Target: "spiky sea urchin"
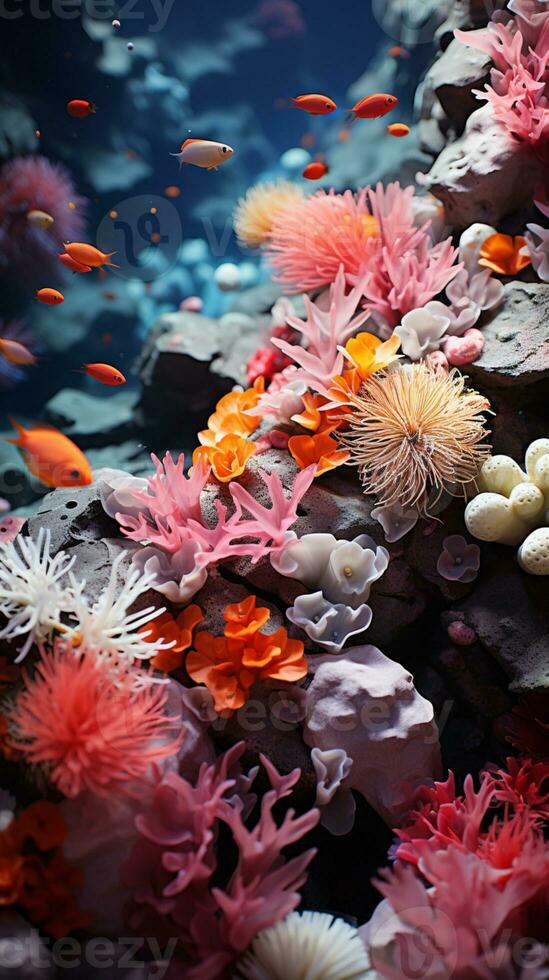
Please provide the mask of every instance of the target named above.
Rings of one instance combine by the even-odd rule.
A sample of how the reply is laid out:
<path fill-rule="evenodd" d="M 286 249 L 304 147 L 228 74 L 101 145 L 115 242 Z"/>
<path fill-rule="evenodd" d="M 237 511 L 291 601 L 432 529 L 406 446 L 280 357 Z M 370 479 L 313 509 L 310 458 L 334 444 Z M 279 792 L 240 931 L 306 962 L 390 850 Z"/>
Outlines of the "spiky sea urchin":
<path fill-rule="evenodd" d="M 234 213 L 234 229 L 240 244 L 249 248 L 257 248 L 266 243 L 270 235 L 275 217 L 284 209 L 293 207 L 304 198 L 303 190 L 294 184 L 286 181 L 260 183 L 251 187 L 244 198 L 240 199 Z"/>
<path fill-rule="evenodd" d="M 365 493 L 375 495 L 378 506 L 414 508 L 425 514 L 445 490 L 457 496 L 466 496 L 468 485 L 473 486 L 480 467 L 490 452 L 484 420 L 480 415 L 490 407 L 488 401 L 476 391 L 466 388 L 464 377 L 456 370 L 448 374 L 441 368 L 434 369 L 421 363 L 408 366 L 400 366 L 372 376 L 356 395 L 350 395 L 349 428 L 340 436 L 342 443 L 350 449 L 349 463 L 357 466 Z M 434 491 L 434 501 L 428 497 Z"/>

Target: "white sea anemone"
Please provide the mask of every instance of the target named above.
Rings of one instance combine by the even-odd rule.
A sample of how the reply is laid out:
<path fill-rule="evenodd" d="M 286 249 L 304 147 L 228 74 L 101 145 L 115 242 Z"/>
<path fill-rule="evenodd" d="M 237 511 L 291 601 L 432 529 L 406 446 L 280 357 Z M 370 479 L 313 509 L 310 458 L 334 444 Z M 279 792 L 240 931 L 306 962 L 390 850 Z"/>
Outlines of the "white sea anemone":
<path fill-rule="evenodd" d="M 368 955 L 357 930 L 343 920 L 324 913 L 312 912 L 297 913 L 293 912 L 275 926 L 260 933 L 239 965 L 237 975 L 246 980 L 335 980 L 366 980 L 376 975 L 369 968 Z"/>
<path fill-rule="evenodd" d="M 12 542 L 7 542 L 0 547 L 0 612 L 9 622 L 0 632 L 0 640 L 12 640 L 26 635 L 25 641 L 15 662 L 22 661 L 34 643 L 42 645 L 50 638 L 63 612 L 69 611 L 72 605 L 71 590 L 62 582 L 75 561 L 61 550 L 55 557 L 50 556 L 51 534 L 49 530 L 41 528 L 36 541 L 31 538 L 20 535 Z"/>
<path fill-rule="evenodd" d="M 137 660 L 149 660 L 161 649 L 165 649 L 173 645 L 160 642 L 148 642 L 146 633 L 137 632 L 166 610 L 152 606 L 133 612 L 127 612 L 137 599 L 152 587 L 155 580 L 154 574 L 142 573 L 135 566 L 129 569 L 121 587 L 118 583 L 118 571 L 127 554 L 122 551 L 113 562 L 108 584 L 96 601 L 91 604 L 84 592 L 85 583 L 78 581 L 71 572 L 72 609 L 70 615 L 74 622 L 63 629 L 63 634 L 78 650 L 92 653 L 101 660 L 108 660 L 115 667 L 129 667 Z"/>

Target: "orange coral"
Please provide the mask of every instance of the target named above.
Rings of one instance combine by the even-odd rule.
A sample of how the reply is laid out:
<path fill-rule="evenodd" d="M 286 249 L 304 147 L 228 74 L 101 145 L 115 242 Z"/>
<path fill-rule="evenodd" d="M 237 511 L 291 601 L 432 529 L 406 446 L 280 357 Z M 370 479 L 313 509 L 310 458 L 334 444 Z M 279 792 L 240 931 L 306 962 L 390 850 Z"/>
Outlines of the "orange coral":
<path fill-rule="evenodd" d="M 248 699 L 250 689 L 257 680 L 269 678 L 285 681 L 298 681 L 306 675 L 307 669 L 303 643 L 289 638 L 286 630 L 282 627 L 272 634 L 265 634 L 258 631 L 267 620 L 269 615 L 267 608 L 256 607 L 256 597 L 252 595 L 242 602 L 225 607 L 224 616 L 226 624 L 223 636 L 217 637 L 206 631 L 201 631 L 196 635 L 193 649 L 187 654 L 186 667 L 192 679 L 207 686 L 214 699 L 215 710 L 224 714 L 231 713 L 244 705 Z"/>
<path fill-rule="evenodd" d="M 320 410 L 329 403 L 326 398 L 320 394 L 307 392 L 302 396 L 303 406 L 301 413 L 292 416 L 292 421 L 313 432 L 321 432 L 327 429 L 333 430 L 339 423 L 334 424 L 333 418 L 329 413 Z"/>
<path fill-rule="evenodd" d="M 480 252 L 479 265 L 486 267 L 500 275 L 507 276 L 516 275 L 531 263 L 531 257 L 528 251 L 526 239 L 522 236 L 513 237 L 508 235 L 498 233 L 488 237 L 481 246 Z"/>
<path fill-rule="evenodd" d="M 204 617 L 201 610 L 196 604 L 190 604 L 175 618 L 167 611 L 157 618 L 139 629 L 138 631 L 147 641 L 152 643 L 161 640 L 174 643 L 169 649 L 161 650 L 150 662 L 154 668 L 168 673 L 180 668 L 183 663 L 183 654 L 192 644 L 194 630 Z"/>
<path fill-rule="evenodd" d="M 312 436 L 304 435 L 290 437 L 287 447 L 300 469 L 304 469 L 316 462 L 315 477 L 344 464 L 351 454 L 347 450 L 341 449 L 339 443 L 330 435 L 334 427 Z"/>
<path fill-rule="evenodd" d="M 256 451 L 256 444 L 238 435 L 225 435 L 215 445 L 203 445 L 194 450 L 193 457 L 194 466 L 201 461 L 210 465 L 214 476 L 220 482 L 228 482 L 243 473 L 249 459 Z"/>
<path fill-rule="evenodd" d="M 397 352 L 400 347 L 400 338 L 394 333 L 387 341 L 383 342 L 376 336 L 367 332 L 361 332 L 356 337 L 349 339 L 345 347 L 345 352 L 362 380 L 366 380 L 375 372 L 385 368 L 397 358 Z"/>
<path fill-rule="evenodd" d="M 208 418 L 208 428 L 198 433 L 200 444 L 208 446 L 214 445 L 226 435 L 237 435 L 244 438 L 254 432 L 259 422 L 259 418 L 245 414 L 250 409 L 255 407 L 261 395 L 264 391 L 264 379 L 259 376 L 252 387 L 243 391 L 236 390 L 230 392 L 221 398 L 217 403 L 215 412 Z"/>

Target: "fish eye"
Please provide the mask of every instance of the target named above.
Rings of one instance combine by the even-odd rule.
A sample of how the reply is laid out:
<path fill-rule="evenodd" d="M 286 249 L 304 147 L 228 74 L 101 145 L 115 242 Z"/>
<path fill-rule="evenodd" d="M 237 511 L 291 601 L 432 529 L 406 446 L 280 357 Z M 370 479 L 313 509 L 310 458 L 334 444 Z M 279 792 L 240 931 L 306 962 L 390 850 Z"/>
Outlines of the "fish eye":
<path fill-rule="evenodd" d="M 328 102 L 326 102 L 325 105 L 326 108 L 331 108 L 331 104 Z"/>
<path fill-rule="evenodd" d="M 80 473 L 78 469 L 71 469 L 69 473 L 70 477 L 74 479 L 76 479 L 80 478 Z"/>
<path fill-rule="evenodd" d="M 222 152 L 225 153 L 227 153 L 227 147 L 225 146 L 222 147 Z"/>

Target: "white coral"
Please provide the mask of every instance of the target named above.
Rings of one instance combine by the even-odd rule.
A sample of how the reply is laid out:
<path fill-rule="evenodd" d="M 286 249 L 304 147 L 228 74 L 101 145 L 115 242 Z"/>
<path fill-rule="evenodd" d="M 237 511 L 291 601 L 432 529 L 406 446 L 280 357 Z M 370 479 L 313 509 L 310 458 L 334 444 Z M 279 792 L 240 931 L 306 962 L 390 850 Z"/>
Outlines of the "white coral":
<path fill-rule="evenodd" d="M 72 606 L 71 590 L 63 582 L 75 561 L 63 551 L 52 557 L 50 553 L 51 535 L 49 531 L 41 527 L 36 542 L 31 538 L 20 535 L 12 542 L 7 542 L 0 547 L 0 612 L 9 622 L 0 632 L 0 640 L 14 640 L 25 635 L 26 639 L 15 662 L 21 661 L 27 654 L 33 644 L 43 645 L 51 636 L 63 612 L 69 611 Z"/>
<path fill-rule="evenodd" d="M 357 930 L 344 921 L 329 914 L 316 912 L 292 912 L 284 920 L 273 927 L 260 932 L 237 969 L 237 976 L 246 980 L 345 980 L 367 980 L 375 975 L 369 968 L 369 958 Z"/>
<path fill-rule="evenodd" d="M 412 310 L 403 317 L 400 325 L 396 327 L 394 332 L 401 340 L 401 348 L 404 354 L 414 361 L 419 361 L 432 351 L 438 350 L 444 337 L 450 326 L 450 317 L 442 315 L 425 307 Z M 441 308 L 443 304 L 438 304 Z"/>
<path fill-rule="evenodd" d="M 153 606 L 133 612 L 127 612 L 138 598 L 152 588 L 155 581 L 154 574 L 142 573 L 135 567 L 128 569 L 122 587 L 118 587 L 118 571 L 127 554 L 123 551 L 113 560 L 108 584 L 96 601 L 90 602 L 84 592 L 85 583 L 78 581 L 71 572 L 72 609 L 70 614 L 73 622 L 64 629 L 64 634 L 76 648 L 95 654 L 99 659 L 108 661 L 115 667 L 129 667 L 137 660 L 148 660 L 161 649 L 169 648 L 173 644 L 165 644 L 160 641 L 147 642 L 147 633 L 142 634 L 137 631 L 163 613 L 164 607 L 157 609 Z"/>
<path fill-rule="evenodd" d="M 343 603 L 354 609 L 367 602 L 372 584 L 384 574 L 389 562 L 389 554 L 385 548 L 377 546 L 374 540 L 367 535 L 360 535 L 352 541 L 337 539 L 330 533 L 304 534 L 299 540 L 289 543 L 280 554 L 271 554 L 271 564 L 281 574 L 301 581 L 304 585 L 323 592 L 324 597 L 333 603 Z"/>

